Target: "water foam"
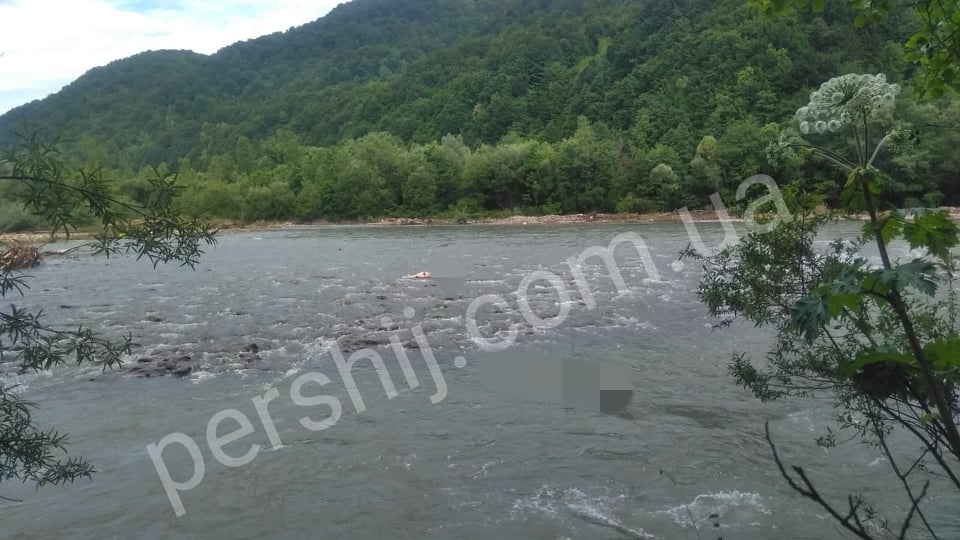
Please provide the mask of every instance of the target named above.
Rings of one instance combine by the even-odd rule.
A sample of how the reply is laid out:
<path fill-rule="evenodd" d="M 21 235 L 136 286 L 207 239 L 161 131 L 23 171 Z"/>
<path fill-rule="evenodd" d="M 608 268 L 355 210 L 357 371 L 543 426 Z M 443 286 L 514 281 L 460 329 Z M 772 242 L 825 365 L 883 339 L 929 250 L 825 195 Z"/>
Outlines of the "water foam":
<path fill-rule="evenodd" d="M 746 509 L 764 514 L 770 514 L 769 510 L 764 506 L 762 496 L 757 493 L 735 491 L 724 491 L 697 495 L 691 503 L 678 505 L 655 513 L 660 514 L 665 514 L 671 517 L 675 523 L 684 527 L 695 526 L 706 521 L 714 514 L 722 516 L 735 509 Z"/>
<path fill-rule="evenodd" d="M 628 537 L 648 539 L 657 538 L 641 529 L 629 528 L 616 517 L 613 507 L 625 505 L 626 496 L 622 494 L 615 496 L 589 495 L 577 488 L 553 490 L 545 484 L 534 494 L 514 500 L 510 516 L 517 518 L 522 514 L 531 512 L 543 514 L 552 518 L 561 519 L 566 515 L 579 519 L 589 524 L 613 529 Z"/>

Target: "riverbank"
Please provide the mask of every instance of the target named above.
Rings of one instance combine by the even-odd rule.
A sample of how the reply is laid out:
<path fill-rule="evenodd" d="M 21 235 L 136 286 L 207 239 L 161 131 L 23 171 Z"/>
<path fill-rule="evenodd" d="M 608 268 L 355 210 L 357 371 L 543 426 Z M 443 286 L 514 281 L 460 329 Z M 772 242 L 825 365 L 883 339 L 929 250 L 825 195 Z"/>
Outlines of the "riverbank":
<path fill-rule="evenodd" d="M 435 217 L 425 218 L 390 217 L 367 221 L 346 221 L 338 222 L 322 221 L 303 222 L 283 221 L 273 222 L 259 221 L 250 223 L 228 220 L 213 222 L 223 233 L 256 231 L 289 228 L 300 226 L 334 225 L 373 226 L 423 226 L 446 225 L 501 225 L 512 226 L 535 225 L 597 224 L 622 223 L 626 224 L 647 223 L 680 223 L 685 219 L 684 215 L 677 211 L 639 214 L 631 213 L 588 213 L 553 215 L 516 215 L 492 217 L 484 216 L 462 219 Z M 692 210 L 686 214 L 686 219 L 698 222 L 719 222 L 720 218 L 715 210 Z M 960 221 L 960 207 L 943 207 L 955 221 Z M 865 221 L 870 218 L 866 213 L 843 216 L 840 219 Z M 730 215 L 733 221 L 743 221 L 741 217 Z"/>
<path fill-rule="evenodd" d="M 427 218 L 400 218 L 394 217 L 365 221 L 350 221 L 334 222 L 321 220 L 308 222 L 280 221 L 259 221 L 248 223 L 235 220 L 212 220 L 211 224 L 221 233 L 251 232 L 292 228 L 300 226 L 336 225 L 369 226 L 420 226 L 443 225 L 557 225 L 587 223 L 635 223 L 680 222 L 682 217 L 676 212 L 664 212 L 645 214 L 614 214 L 600 213 L 534 216 L 516 215 L 501 217 L 488 217 L 482 216 L 467 219 Z M 0 233 L 0 242 L 16 242 L 36 245 L 65 240 L 65 236 L 61 232 L 51 237 L 49 231 L 26 231 L 13 233 Z M 698 210 L 689 213 L 695 221 L 719 221 L 715 211 Z M 96 231 L 80 229 L 71 233 L 70 240 L 84 240 L 92 238 Z"/>
<path fill-rule="evenodd" d="M 681 222 L 684 218 L 678 211 L 642 214 L 600 213 L 553 215 L 516 215 L 500 217 L 479 217 L 466 219 L 428 218 L 384 218 L 368 221 L 347 221 L 341 222 L 319 221 L 304 222 L 282 221 L 258 221 L 249 223 L 233 220 L 212 220 L 212 224 L 221 234 L 275 230 L 306 226 L 332 225 L 377 226 L 496 225 L 514 226 L 537 225 L 598 224 L 621 223 L 625 224 Z M 22 232 L 0 234 L 0 243 L 17 242 L 38 245 L 64 240 L 65 236 L 61 233 L 53 236 L 47 231 L 28 231 Z M 689 218 L 696 222 L 719 222 L 719 217 L 714 210 L 696 210 L 688 212 Z M 93 237 L 94 231 L 80 230 L 71 233 L 70 240 L 85 240 Z M 953 220 L 960 222 L 960 207 L 943 207 L 942 210 L 947 210 Z M 869 217 L 865 214 L 846 216 L 842 219 L 866 221 Z M 735 221 L 742 221 L 740 217 L 730 216 Z"/>
<path fill-rule="evenodd" d="M 681 215 L 676 212 L 663 212 L 659 213 L 635 214 L 601 213 L 588 213 L 557 215 L 514 215 L 502 217 L 480 217 L 465 220 L 441 219 L 434 218 L 430 219 L 384 218 L 373 223 L 380 225 L 449 225 L 453 224 L 508 225 L 557 225 L 587 223 L 638 223 L 681 222 Z M 718 215 L 713 211 L 698 210 L 689 213 L 695 221 L 718 221 Z"/>

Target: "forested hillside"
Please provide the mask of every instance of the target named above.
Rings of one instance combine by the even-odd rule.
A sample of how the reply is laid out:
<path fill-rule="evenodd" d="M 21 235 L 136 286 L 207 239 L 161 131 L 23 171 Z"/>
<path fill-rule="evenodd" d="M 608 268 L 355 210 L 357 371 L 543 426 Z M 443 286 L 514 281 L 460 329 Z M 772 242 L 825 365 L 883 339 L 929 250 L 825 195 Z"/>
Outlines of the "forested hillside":
<path fill-rule="evenodd" d="M 728 193 L 745 177 L 760 172 L 830 190 L 834 174 L 829 168 L 770 159 L 765 150 L 816 86 L 829 77 L 849 72 L 884 73 L 909 93 L 912 74 L 901 45 L 917 25 L 906 14 L 879 26 L 855 30 L 846 3 L 831 3 L 825 13 L 766 20 L 737 0 L 353 0 L 319 20 L 288 31 L 232 45 L 209 57 L 181 51 L 148 52 L 94 69 L 57 94 L 0 116 L 0 147 L 9 146 L 21 121 L 46 136 L 60 136 L 72 158 L 102 163 L 131 199 L 146 198 L 142 170 L 155 165 L 180 173 L 182 209 L 197 215 L 246 219 L 351 219 L 385 215 L 424 215 L 444 211 L 512 210 L 550 212 L 671 210 L 681 205 L 704 206 L 712 192 Z M 960 123 L 960 107 L 944 97 L 937 102 L 900 101 L 895 120 L 921 126 L 922 137 L 884 168 L 894 173 L 892 197 L 958 204 L 960 162 L 950 154 L 960 138 L 952 127 Z"/>

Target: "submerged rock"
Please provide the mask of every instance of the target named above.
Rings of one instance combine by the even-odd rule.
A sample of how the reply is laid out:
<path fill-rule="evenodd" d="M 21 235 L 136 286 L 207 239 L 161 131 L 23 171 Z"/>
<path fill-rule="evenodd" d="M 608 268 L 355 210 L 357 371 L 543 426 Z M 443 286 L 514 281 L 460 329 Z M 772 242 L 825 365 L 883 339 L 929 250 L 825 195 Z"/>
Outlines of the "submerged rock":
<path fill-rule="evenodd" d="M 338 337 L 337 342 L 342 353 L 347 354 L 363 349 L 384 346 L 389 344 L 389 336 L 380 334 L 375 332 L 361 335 L 351 334 L 345 334 Z"/>
<path fill-rule="evenodd" d="M 254 367 L 262 368 L 263 360 L 260 354 L 263 349 L 258 343 L 250 343 L 237 352 L 226 351 L 204 355 L 194 355 L 183 354 L 176 350 L 140 357 L 123 367 L 124 372 L 139 378 L 162 377 L 167 376 L 182 378 L 198 372 L 219 373 Z"/>
<path fill-rule="evenodd" d="M 248 364 L 261 361 L 262 359 L 260 355 L 261 349 L 257 343 L 251 343 L 243 347 L 241 354 L 239 352 L 239 358 L 244 364 Z"/>
<path fill-rule="evenodd" d="M 144 378 L 171 375 L 169 376 L 182 377 L 191 374 L 197 364 L 190 355 L 181 355 L 173 357 L 142 357 L 137 359 L 134 363 L 128 365 L 123 369 L 127 372 L 135 376 Z"/>

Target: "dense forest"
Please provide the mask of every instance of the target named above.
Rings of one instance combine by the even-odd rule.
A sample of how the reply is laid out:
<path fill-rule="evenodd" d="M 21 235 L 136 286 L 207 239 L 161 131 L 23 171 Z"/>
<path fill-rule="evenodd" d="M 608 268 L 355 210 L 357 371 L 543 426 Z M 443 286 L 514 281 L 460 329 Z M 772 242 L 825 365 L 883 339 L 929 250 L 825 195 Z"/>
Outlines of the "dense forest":
<path fill-rule="evenodd" d="M 156 170 L 178 174 L 178 206 L 189 215 L 248 220 L 336 220 L 491 211 L 562 213 L 602 211 L 639 212 L 706 206 L 712 192 L 729 195 L 744 178 L 759 172 L 835 195 L 839 178 L 827 165 L 769 155 L 766 148 L 794 123 L 793 113 L 823 80 L 845 73 L 883 73 L 910 94 L 915 68 L 904 60 L 902 44 L 919 24 L 904 12 L 881 25 L 854 29 L 847 2 L 830 3 L 823 14 L 796 13 L 770 21 L 736 0 L 354 0 L 316 21 L 284 32 L 232 45 L 209 57 L 184 51 L 150 51 L 92 70 L 53 96 L 21 106 L 0 117 L 0 148 L 10 147 L 23 127 L 58 140 L 70 160 L 100 165 L 128 199 L 143 202 L 151 196 L 147 177 Z M 949 96 L 933 100 L 900 100 L 887 124 L 910 124 L 915 137 L 882 166 L 891 175 L 885 192 L 898 203 L 960 204 L 960 158 L 953 150 L 960 142 L 960 104 Z M 31 223 L 18 207 L 16 190 L 4 186 L 0 203 L 0 229 Z"/>

